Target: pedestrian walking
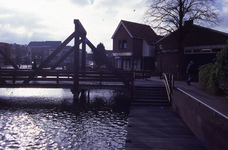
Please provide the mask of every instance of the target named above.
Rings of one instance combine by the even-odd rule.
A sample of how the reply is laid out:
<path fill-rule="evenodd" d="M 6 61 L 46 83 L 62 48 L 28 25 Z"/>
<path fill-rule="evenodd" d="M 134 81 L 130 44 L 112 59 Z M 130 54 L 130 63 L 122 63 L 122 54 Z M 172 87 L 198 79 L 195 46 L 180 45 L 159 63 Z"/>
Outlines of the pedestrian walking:
<path fill-rule="evenodd" d="M 190 61 L 190 63 L 187 68 L 186 73 L 188 74 L 188 78 L 187 83 L 188 85 L 192 85 L 190 83 L 194 76 L 193 73 L 193 66 L 194 62 L 192 61 Z"/>

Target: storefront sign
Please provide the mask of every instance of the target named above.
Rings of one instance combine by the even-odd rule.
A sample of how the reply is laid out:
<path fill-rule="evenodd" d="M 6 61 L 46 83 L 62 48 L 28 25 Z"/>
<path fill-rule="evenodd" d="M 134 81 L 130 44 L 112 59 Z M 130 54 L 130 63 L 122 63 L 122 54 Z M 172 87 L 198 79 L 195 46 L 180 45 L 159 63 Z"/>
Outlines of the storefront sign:
<path fill-rule="evenodd" d="M 116 56 L 114 57 L 119 56 L 132 56 L 132 52 L 124 52 L 120 53 L 113 53 L 113 56 Z"/>

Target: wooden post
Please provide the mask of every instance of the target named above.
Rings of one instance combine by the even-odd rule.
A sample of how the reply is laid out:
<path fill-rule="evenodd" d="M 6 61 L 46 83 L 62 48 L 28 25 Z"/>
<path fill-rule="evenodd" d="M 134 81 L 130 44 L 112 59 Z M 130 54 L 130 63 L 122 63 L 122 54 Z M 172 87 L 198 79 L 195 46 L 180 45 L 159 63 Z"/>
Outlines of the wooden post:
<path fill-rule="evenodd" d="M 15 84 L 15 83 L 16 79 L 15 81 L 16 76 L 16 72 L 17 71 L 13 70 L 13 84 Z"/>
<path fill-rule="evenodd" d="M 88 104 L 90 104 L 90 90 L 88 90 Z"/>
<path fill-rule="evenodd" d="M 100 86 L 102 83 L 102 79 L 103 73 L 103 69 L 101 69 L 100 72 Z"/>
<path fill-rule="evenodd" d="M 74 85 L 73 92 L 74 98 L 74 102 L 78 102 L 79 98 L 78 99 L 79 91 L 79 23 L 80 25 L 79 20 L 74 20 L 75 28 L 74 46 Z"/>
<path fill-rule="evenodd" d="M 59 71 L 57 69 L 57 86 L 59 83 Z"/>
<path fill-rule="evenodd" d="M 133 102 L 134 94 L 134 84 L 135 76 L 135 72 L 133 72 L 131 80 L 131 99 Z"/>

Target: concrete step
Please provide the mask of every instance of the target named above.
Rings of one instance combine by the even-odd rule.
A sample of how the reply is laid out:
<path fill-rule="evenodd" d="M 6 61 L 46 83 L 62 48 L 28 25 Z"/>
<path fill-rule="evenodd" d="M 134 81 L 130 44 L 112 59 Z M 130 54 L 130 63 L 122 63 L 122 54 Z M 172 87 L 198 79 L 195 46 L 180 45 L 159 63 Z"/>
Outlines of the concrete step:
<path fill-rule="evenodd" d="M 168 103 L 131 103 L 131 106 L 169 106 L 172 104 Z"/>
<path fill-rule="evenodd" d="M 163 105 L 165 106 L 170 105 L 170 101 L 169 103 L 168 98 L 165 87 L 135 87 L 134 92 L 133 100 L 131 104 L 131 105 L 138 106 L 158 106 Z"/>
<path fill-rule="evenodd" d="M 143 96 L 134 96 L 133 99 L 150 99 L 148 100 L 152 99 L 165 100 L 167 100 L 169 98 L 165 95 L 155 96 L 145 95 Z"/>

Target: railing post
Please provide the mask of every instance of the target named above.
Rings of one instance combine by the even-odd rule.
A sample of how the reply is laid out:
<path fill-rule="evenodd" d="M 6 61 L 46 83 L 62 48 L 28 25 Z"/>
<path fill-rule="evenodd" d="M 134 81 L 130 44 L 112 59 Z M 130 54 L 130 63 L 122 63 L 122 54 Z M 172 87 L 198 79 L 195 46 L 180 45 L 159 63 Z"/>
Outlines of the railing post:
<path fill-rule="evenodd" d="M 59 83 L 59 71 L 57 69 L 57 86 Z"/>
<path fill-rule="evenodd" d="M 101 69 L 100 72 L 100 86 L 102 82 L 102 78 L 103 74 L 101 73 L 103 73 L 103 69 Z"/>
<path fill-rule="evenodd" d="M 135 70 L 132 75 L 131 82 L 131 98 L 133 101 L 134 91 L 134 86 L 135 74 Z"/>
<path fill-rule="evenodd" d="M 13 84 L 15 84 L 15 78 L 16 74 L 15 70 L 13 70 Z"/>
<path fill-rule="evenodd" d="M 170 92 L 170 94 L 172 90 L 171 83 L 171 73 L 169 73 L 169 82 Z"/>
<path fill-rule="evenodd" d="M 172 75 L 172 88 L 174 88 L 174 75 Z"/>
<path fill-rule="evenodd" d="M 86 45 L 85 41 L 88 39 L 84 38 L 81 40 L 83 40 L 82 45 L 82 53 L 81 57 L 83 57 L 81 59 L 82 63 L 81 61 L 82 67 L 81 65 L 82 71 L 83 71 L 82 76 L 85 76 L 85 73 L 84 72 L 86 68 Z"/>

